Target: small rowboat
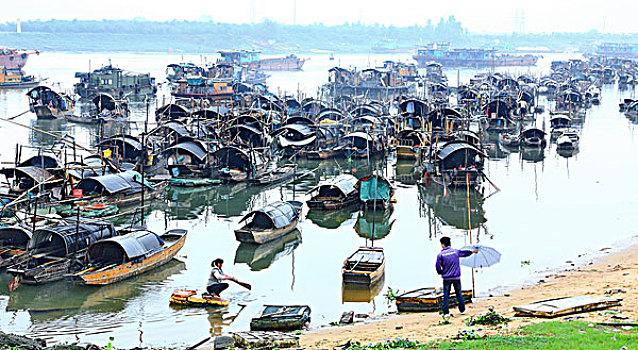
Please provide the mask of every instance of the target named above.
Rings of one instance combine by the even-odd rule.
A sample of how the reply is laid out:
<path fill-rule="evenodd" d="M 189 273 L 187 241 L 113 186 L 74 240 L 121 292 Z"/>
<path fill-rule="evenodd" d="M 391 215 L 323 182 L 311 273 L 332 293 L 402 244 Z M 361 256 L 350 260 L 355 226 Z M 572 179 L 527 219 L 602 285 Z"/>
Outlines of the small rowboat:
<path fill-rule="evenodd" d="M 298 330 L 303 328 L 306 323 L 310 322 L 310 316 L 311 310 L 309 306 L 305 305 L 264 305 L 264 306 L 257 316 L 251 319 L 250 326 L 251 331 L 268 331 L 275 330 L 279 331 L 286 330 Z"/>
<path fill-rule="evenodd" d="M 399 312 L 435 312 L 441 310 L 443 299 L 443 291 L 432 287 L 426 287 L 407 292 L 395 297 L 395 303 Z M 465 303 L 471 303 L 473 294 L 471 290 L 464 290 L 462 293 Z M 455 293 L 451 290 L 449 301 L 449 306 L 453 307 L 457 305 L 457 301 Z"/>
<path fill-rule="evenodd" d="M 360 247 L 357 251 L 350 256 L 344 261 L 342 269 L 343 284 L 351 284 L 372 285 L 379 281 L 384 275 L 385 261 L 383 248 L 379 247 Z"/>
<path fill-rule="evenodd" d="M 223 307 L 228 306 L 230 300 L 205 296 L 204 297 L 203 293 L 197 290 L 179 289 L 175 289 L 170 297 L 169 302 L 173 304 L 203 307 Z"/>

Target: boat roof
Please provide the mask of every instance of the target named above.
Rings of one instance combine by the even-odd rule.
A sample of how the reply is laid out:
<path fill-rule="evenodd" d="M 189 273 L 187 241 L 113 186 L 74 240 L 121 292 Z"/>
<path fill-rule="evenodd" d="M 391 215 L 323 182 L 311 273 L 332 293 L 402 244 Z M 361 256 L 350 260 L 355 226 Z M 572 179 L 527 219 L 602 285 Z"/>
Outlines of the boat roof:
<path fill-rule="evenodd" d="M 532 136 L 536 135 L 539 137 L 543 137 L 546 133 L 542 130 L 537 128 L 531 127 L 525 129 L 519 134 L 522 136 Z"/>
<path fill-rule="evenodd" d="M 167 152 L 171 150 L 177 150 L 186 152 L 195 157 L 200 161 L 202 161 L 206 158 L 207 152 L 205 148 L 202 143 L 195 141 L 189 141 L 185 142 L 182 142 L 166 149 L 164 152 Z"/>
<path fill-rule="evenodd" d="M 42 248 L 48 250 L 51 248 L 63 248 L 64 252 L 58 252 L 62 257 L 74 252 L 88 248 L 89 245 L 102 239 L 112 237 L 117 234 L 113 224 L 109 222 L 91 222 L 93 223 L 67 224 L 62 224 L 36 229 L 29 244 L 28 249 L 31 250 Z M 54 236 L 59 238 L 59 240 L 53 240 Z M 56 244 L 61 245 L 57 247 L 51 247 Z"/>
<path fill-rule="evenodd" d="M 33 166 L 25 166 L 23 167 L 9 168 L 1 169 L 0 172 L 1 173 L 8 177 L 16 177 L 19 175 L 23 175 L 27 177 L 32 179 L 35 183 L 43 183 L 50 180 L 56 177 L 44 168 Z"/>
<path fill-rule="evenodd" d="M 244 221 L 257 213 L 263 213 L 271 219 L 273 224 L 275 228 L 281 228 L 287 226 L 292 223 L 299 214 L 297 210 L 291 203 L 282 201 L 278 201 L 270 204 L 262 208 L 253 211 L 243 217 L 240 222 Z"/>
<path fill-rule="evenodd" d="M 25 227 L 19 226 L 9 226 L 5 227 L 0 227 L 0 247 L 5 247 L 9 245 L 16 246 L 21 246 L 26 247 L 32 236 L 32 232 Z"/>
<path fill-rule="evenodd" d="M 441 150 L 437 153 L 437 157 L 442 160 L 445 159 L 454 153 L 458 151 L 465 150 L 471 150 L 485 157 L 486 155 L 481 151 L 475 147 L 468 143 L 464 142 L 451 142 L 444 145 Z"/>
<path fill-rule="evenodd" d="M 372 136 L 364 132 L 353 132 L 346 135 L 345 134 L 345 138 L 362 138 L 366 140 L 371 141 L 373 140 Z"/>
<path fill-rule="evenodd" d="M 90 261 L 109 249 L 109 248 L 113 249 L 114 248 L 124 253 L 129 260 L 146 255 L 163 247 L 164 243 L 158 235 L 148 230 L 138 230 L 125 235 L 108 238 L 94 243 L 90 246 L 87 252 Z"/>
<path fill-rule="evenodd" d="M 154 129 L 149 132 L 150 135 L 155 134 L 159 132 L 160 130 L 167 129 L 174 132 L 180 136 L 184 137 L 185 136 L 192 136 L 191 131 L 187 130 L 183 123 L 182 123 L 178 121 L 168 121 L 170 122 L 163 123 L 159 125 Z"/>
<path fill-rule="evenodd" d="M 137 189 L 142 187 L 142 182 L 141 184 L 142 177 L 138 172 L 131 170 L 116 174 L 109 174 L 82 179 L 76 186 L 77 189 L 85 189 L 92 188 L 96 182 L 110 195 L 113 195 L 125 191 L 133 189 Z M 155 190 L 150 184 L 145 181 L 144 184 L 151 190 Z"/>
<path fill-rule="evenodd" d="M 349 174 L 343 174 L 336 177 L 320 182 L 312 191 L 324 186 L 335 187 L 341 191 L 343 195 L 347 196 L 356 190 L 356 185 L 358 180 L 353 176 Z"/>
<path fill-rule="evenodd" d="M 142 150 L 143 147 L 140 141 L 135 137 L 130 135 L 118 134 L 120 135 L 115 135 L 107 139 L 100 142 L 99 145 L 101 146 L 113 141 L 120 141 L 132 147 L 136 150 Z"/>

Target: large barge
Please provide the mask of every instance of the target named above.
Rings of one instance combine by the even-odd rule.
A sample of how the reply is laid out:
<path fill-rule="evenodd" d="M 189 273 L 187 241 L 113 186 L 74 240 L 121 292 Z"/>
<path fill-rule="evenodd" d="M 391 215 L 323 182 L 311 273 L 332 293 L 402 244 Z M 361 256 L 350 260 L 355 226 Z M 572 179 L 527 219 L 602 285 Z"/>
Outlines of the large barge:
<path fill-rule="evenodd" d="M 419 68 L 424 68 L 430 63 L 435 62 L 447 67 L 470 67 L 474 68 L 487 67 L 516 66 L 532 66 L 537 63 L 538 57 L 530 54 L 521 55 L 517 55 L 498 53 L 493 49 L 471 49 L 467 48 L 459 49 L 455 49 L 451 48 L 449 43 L 431 43 L 423 47 L 418 48 L 416 53 L 413 57 L 417 62 Z"/>
<path fill-rule="evenodd" d="M 282 57 L 265 58 L 261 59 L 258 55 L 262 52 L 255 50 L 229 50 L 227 51 L 219 51 L 221 58 L 219 62 L 224 63 L 244 65 L 251 69 L 266 71 L 297 71 L 301 70 L 306 60 L 292 54 Z"/>

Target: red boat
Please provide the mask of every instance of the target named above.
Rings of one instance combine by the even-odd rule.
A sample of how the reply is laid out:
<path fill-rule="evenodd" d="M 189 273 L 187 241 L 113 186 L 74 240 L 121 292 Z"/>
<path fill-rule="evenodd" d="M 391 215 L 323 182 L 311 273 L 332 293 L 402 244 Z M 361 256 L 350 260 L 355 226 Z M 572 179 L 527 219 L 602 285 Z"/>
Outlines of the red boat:
<path fill-rule="evenodd" d="M 0 66 L 3 66 L 8 69 L 22 69 L 25 65 L 27 61 L 29 55 L 34 54 L 39 54 L 40 52 L 36 50 L 32 51 L 21 50 L 10 48 L 0 48 Z"/>

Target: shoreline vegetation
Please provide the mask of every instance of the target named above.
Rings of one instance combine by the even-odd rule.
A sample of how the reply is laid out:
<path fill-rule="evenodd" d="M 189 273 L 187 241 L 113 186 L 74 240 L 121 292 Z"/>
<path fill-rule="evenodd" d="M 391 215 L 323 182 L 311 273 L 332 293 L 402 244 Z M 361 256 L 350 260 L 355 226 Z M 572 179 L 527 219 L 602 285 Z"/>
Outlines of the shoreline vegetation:
<path fill-rule="evenodd" d="M 252 24 L 240 24 L 218 23 L 211 21 L 173 21 L 161 22 L 141 20 L 69 20 L 29 21 L 21 22 L 22 33 L 16 33 L 17 22 L 0 23 L 0 40 L 3 46 L 36 49 L 44 51 L 79 52 L 150 52 L 186 54 L 215 53 L 219 50 L 236 49 L 261 49 L 265 54 L 334 52 L 339 53 L 412 53 L 417 46 L 432 42 L 452 42 L 454 47 L 492 48 L 508 52 L 519 48 L 540 48 L 547 52 L 553 51 L 578 50 L 582 52 L 593 52 L 600 42 L 638 42 L 638 34 L 609 34 L 593 30 L 582 33 L 537 33 L 485 34 L 473 33 L 464 28 L 461 22 L 451 16 L 440 20 L 435 24 L 429 19 L 421 25 L 404 27 L 351 23 L 335 26 L 326 26 L 322 24 L 304 25 L 288 25 L 267 20 Z M 143 35 L 145 40 L 138 40 Z"/>

